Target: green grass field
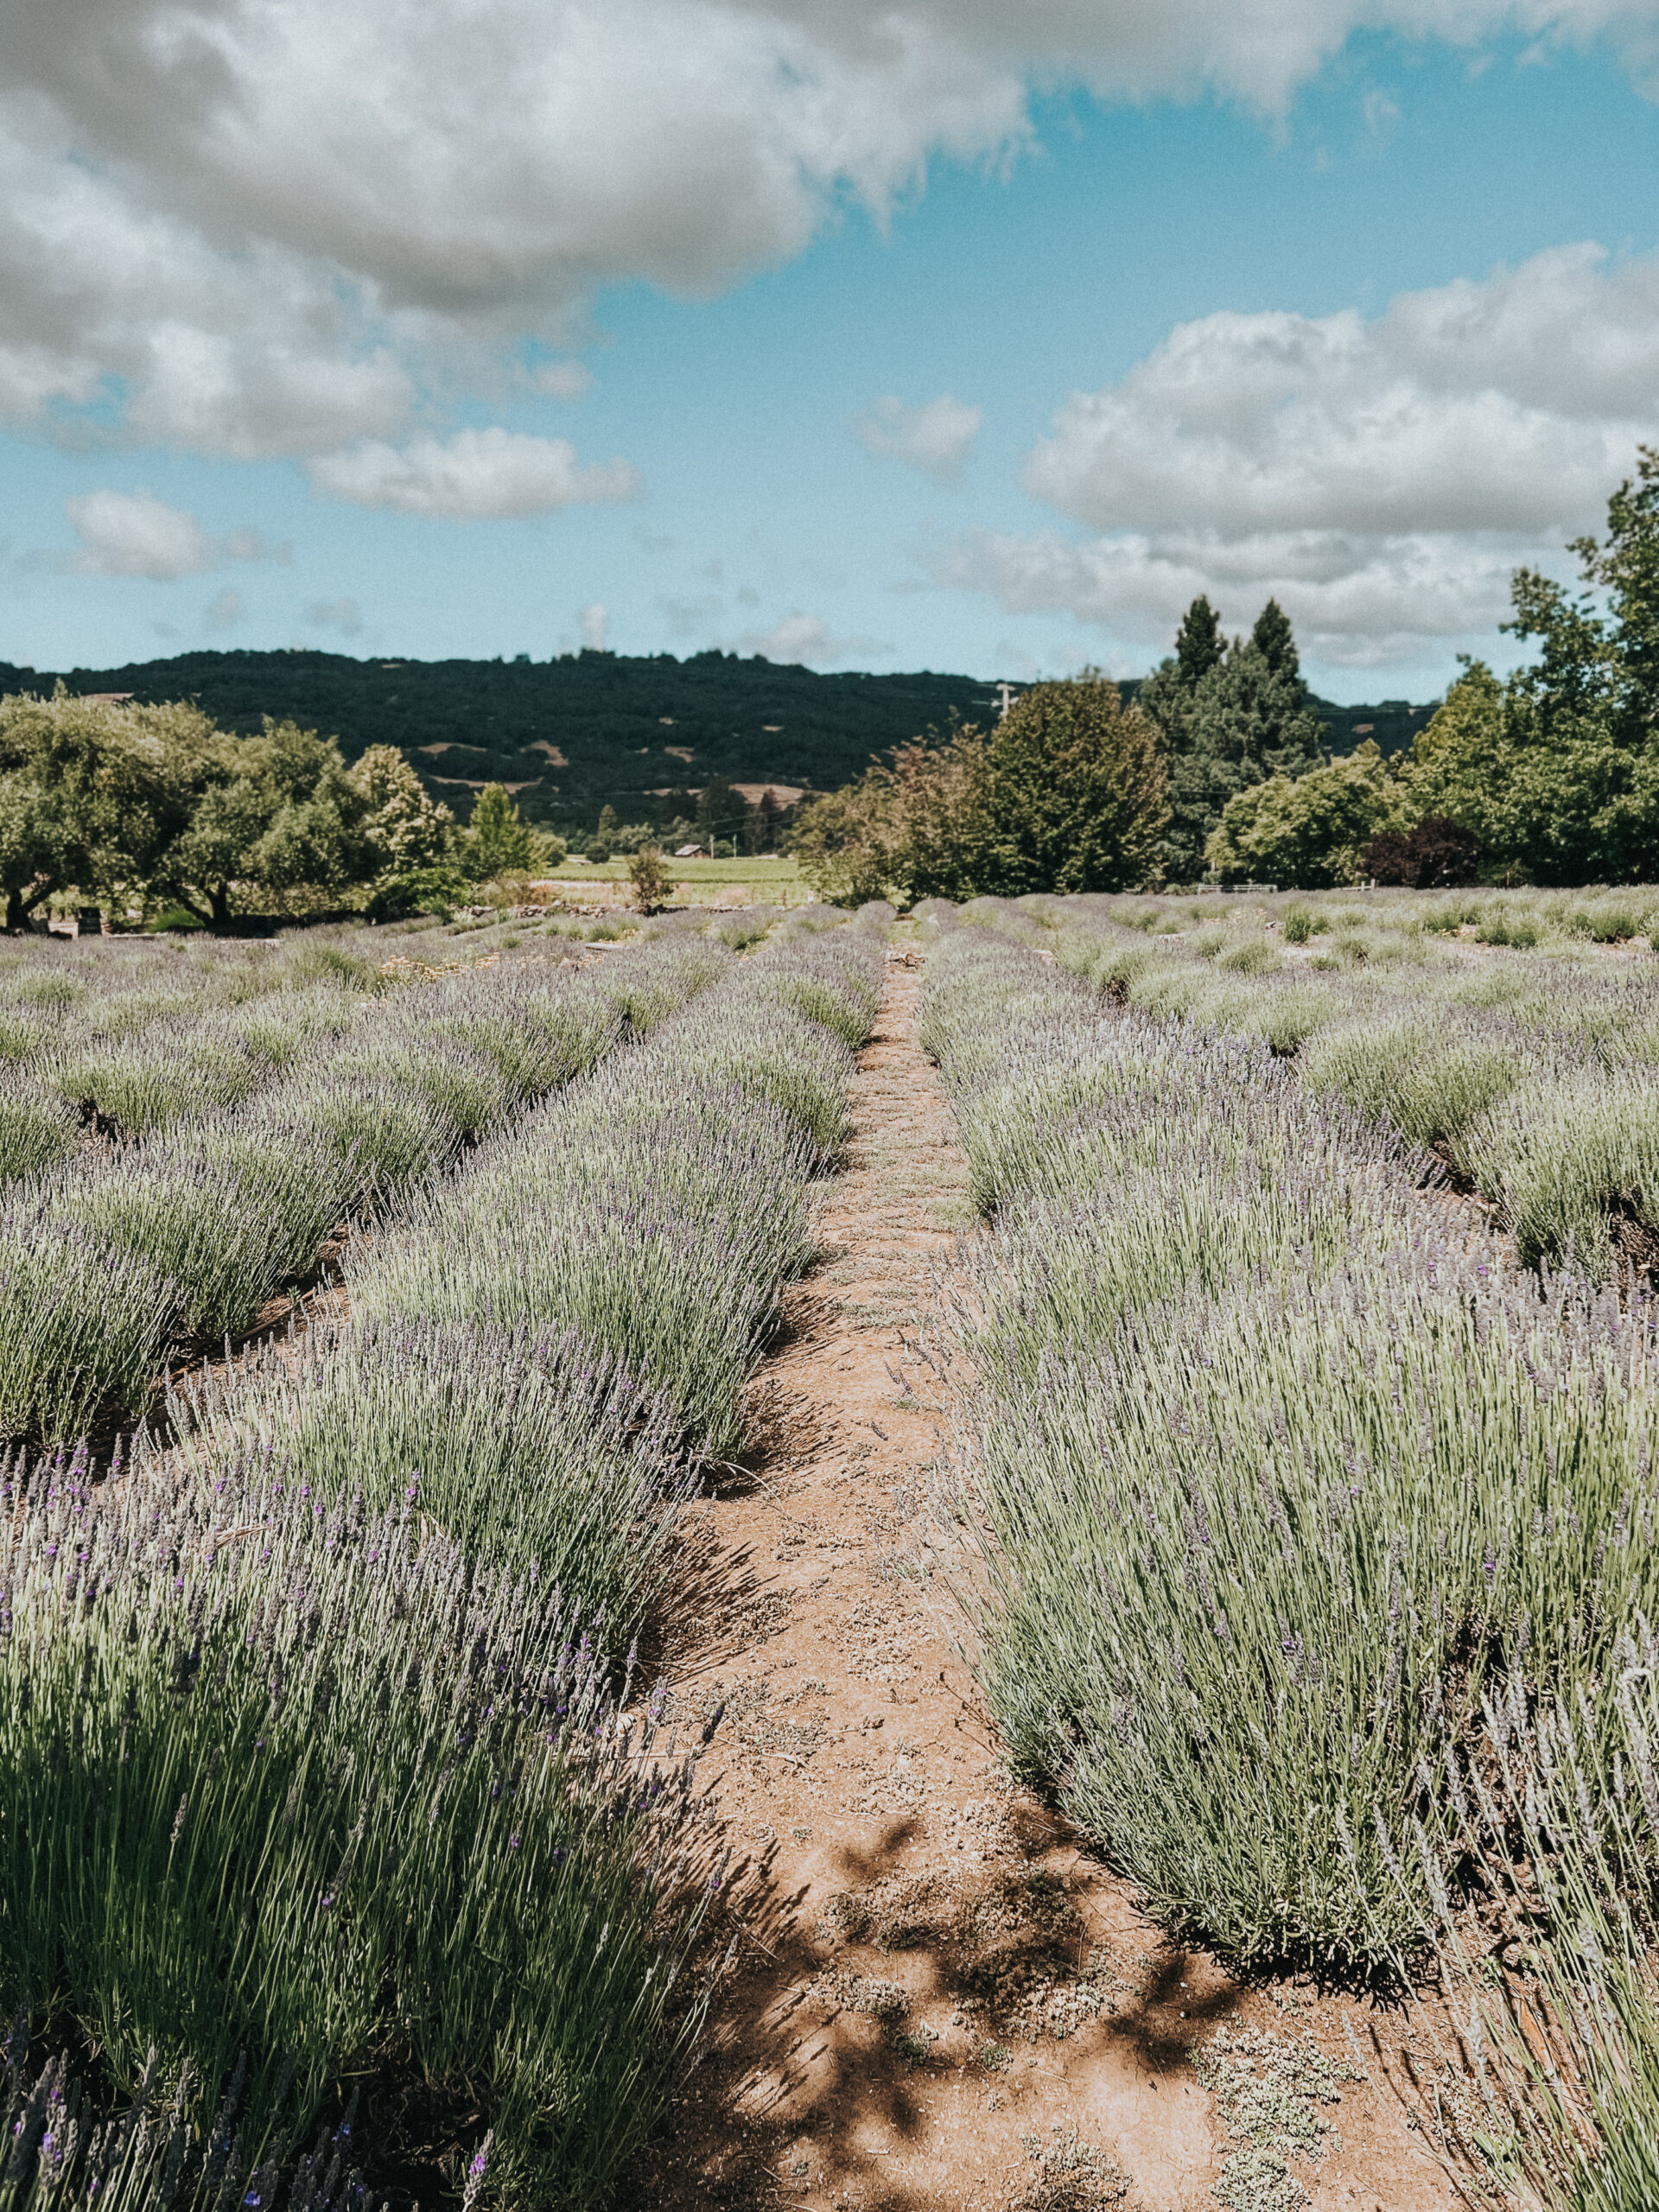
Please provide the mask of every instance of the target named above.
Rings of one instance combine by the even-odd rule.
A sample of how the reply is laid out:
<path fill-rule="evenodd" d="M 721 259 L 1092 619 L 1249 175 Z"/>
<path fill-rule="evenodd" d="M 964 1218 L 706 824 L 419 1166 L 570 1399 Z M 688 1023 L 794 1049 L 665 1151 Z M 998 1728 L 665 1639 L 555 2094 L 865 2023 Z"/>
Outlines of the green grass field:
<path fill-rule="evenodd" d="M 668 857 L 677 903 L 716 902 L 732 893 L 747 892 L 748 902 L 789 906 L 804 903 L 813 896 L 793 859 L 692 860 L 677 862 Z M 615 896 L 613 887 L 627 886 L 629 856 L 619 855 L 605 863 L 569 859 L 556 869 L 537 877 L 537 883 L 555 886 L 560 896 L 579 895 L 580 887 L 589 886 L 606 898 Z"/>

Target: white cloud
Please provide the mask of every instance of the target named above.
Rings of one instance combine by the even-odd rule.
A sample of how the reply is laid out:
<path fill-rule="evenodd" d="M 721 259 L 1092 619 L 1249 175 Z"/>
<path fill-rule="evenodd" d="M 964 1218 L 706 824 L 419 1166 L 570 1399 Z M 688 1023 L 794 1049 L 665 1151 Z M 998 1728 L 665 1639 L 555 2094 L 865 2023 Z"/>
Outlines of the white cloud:
<path fill-rule="evenodd" d="M 958 402 L 948 391 L 930 403 L 907 409 L 895 395 L 879 397 L 866 412 L 853 418 L 853 431 L 871 457 L 896 459 L 944 483 L 958 480 L 963 464 L 983 422 L 982 410 Z"/>
<path fill-rule="evenodd" d="M 504 518 L 554 512 L 573 504 L 614 502 L 634 499 L 642 488 L 639 475 L 626 461 L 615 460 L 599 467 L 582 467 L 569 441 L 538 437 L 493 426 L 461 430 L 446 442 L 424 436 L 398 448 L 374 440 L 308 463 L 313 486 L 329 495 L 359 505 L 450 519 Z"/>
<path fill-rule="evenodd" d="M 205 627 L 211 632 L 221 632 L 235 627 L 241 620 L 244 610 L 241 594 L 233 588 L 226 588 L 221 591 L 205 611 L 203 620 Z"/>
<path fill-rule="evenodd" d="M 336 630 L 343 638 L 359 635 L 364 626 L 360 607 L 354 597 L 344 596 L 331 601 L 314 601 L 304 608 L 305 620 L 312 627 Z"/>
<path fill-rule="evenodd" d="M 63 410 L 114 401 L 134 435 L 221 454 L 314 454 L 407 435 L 416 385 L 486 390 L 527 342 L 557 348 L 581 339 L 582 304 L 604 283 L 639 280 L 704 296 L 798 252 L 830 212 L 850 199 L 883 212 L 939 157 L 976 161 L 1029 140 L 1028 87 L 1077 81 L 1110 98 L 1218 96 L 1273 111 L 1362 28 L 1459 42 L 1477 59 L 1497 36 L 1609 43 L 1649 90 L 1659 80 L 1659 0 L 109 0 L 71 10 L 24 3 L 0 13 L 0 419 L 54 429 Z"/>
<path fill-rule="evenodd" d="M 1407 535 L 1377 540 L 1345 540 L 1325 533 L 1229 541 L 1195 535 L 1127 533 L 1077 543 L 1050 532 L 1035 537 L 982 532 L 963 536 L 932 561 L 936 581 L 991 594 L 1010 613 L 1063 612 L 1158 653 L 1166 651 L 1183 610 L 1199 592 L 1208 593 L 1233 628 L 1246 628 L 1268 597 L 1276 597 L 1291 615 L 1305 653 L 1325 663 L 1365 667 L 1421 658 L 1425 644 L 1490 632 L 1506 613 L 1510 569 L 1533 549 Z"/>
<path fill-rule="evenodd" d="M 1322 658 L 1368 664 L 1407 653 L 1410 642 L 1488 630 L 1503 616 L 1510 571 L 1522 561 L 1558 561 L 1564 539 L 1598 523 L 1609 493 L 1655 428 L 1659 390 L 1659 258 L 1612 264 L 1596 245 L 1554 249 L 1491 278 L 1398 296 L 1380 316 L 1217 314 L 1179 327 L 1116 385 L 1068 398 L 1027 465 L 1027 490 L 1106 536 L 1090 541 L 983 536 L 961 540 L 932 563 L 950 581 L 989 590 L 1012 608 L 1063 608 L 1135 638 L 1163 636 L 1194 591 L 1208 590 L 1236 624 L 1275 594 Z"/>
<path fill-rule="evenodd" d="M 607 608 L 602 602 L 594 602 L 581 608 L 578 620 L 582 646 L 585 651 L 602 652 L 607 649 L 610 626 L 610 615 Z"/>
<path fill-rule="evenodd" d="M 213 538 L 203 531 L 195 516 L 145 493 L 130 494 L 101 489 L 67 499 L 65 510 L 80 543 L 79 550 L 61 564 L 73 572 L 168 581 L 207 571 L 230 562 L 283 557 L 253 530 L 243 529 Z"/>
<path fill-rule="evenodd" d="M 822 664 L 857 656 L 872 657 L 890 653 L 892 648 L 875 639 L 861 636 L 837 637 L 830 632 L 823 617 L 794 611 L 784 616 L 767 632 L 745 633 L 738 642 L 738 650 L 782 664 Z"/>

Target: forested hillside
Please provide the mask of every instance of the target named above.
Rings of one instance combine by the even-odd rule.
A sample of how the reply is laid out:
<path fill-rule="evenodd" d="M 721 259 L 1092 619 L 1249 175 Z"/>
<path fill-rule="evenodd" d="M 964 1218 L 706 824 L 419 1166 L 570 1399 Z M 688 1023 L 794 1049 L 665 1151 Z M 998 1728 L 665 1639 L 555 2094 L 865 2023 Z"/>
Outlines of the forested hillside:
<path fill-rule="evenodd" d="M 400 746 L 433 791 L 466 817 L 469 789 L 496 779 L 515 789 L 524 817 L 556 828 L 582 829 L 608 804 L 626 821 L 665 821 L 695 810 L 690 795 L 715 776 L 739 783 L 827 791 L 856 776 L 872 756 L 958 716 L 983 722 L 995 717 L 997 696 L 989 683 L 953 674 L 830 674 L 710 651 L 683 660 L 588 652 L 549 661 L 366 661 L 327 652 L 204 652 L 123 667 L 45 672 L 0 664 L 0 691 L 49 690 L 60 673 L 71 691 L 128 693 L 142 703 L 191 698 L 223 727 L 247 734 L 269 714 L 339 737 L 348 762 L 375 744 Z M 1391 701 L 1380 707 L 1316 707 L 1338 752 L 1371 734 L 1386 753 L 1406 745 L 1426 712 Z"/>

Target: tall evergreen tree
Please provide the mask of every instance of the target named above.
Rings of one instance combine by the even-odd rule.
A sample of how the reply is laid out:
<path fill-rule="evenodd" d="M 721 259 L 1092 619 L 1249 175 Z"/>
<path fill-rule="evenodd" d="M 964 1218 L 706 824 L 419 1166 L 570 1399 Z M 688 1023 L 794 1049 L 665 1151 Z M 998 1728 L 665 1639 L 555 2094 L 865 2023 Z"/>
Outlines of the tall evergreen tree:
<path fill-rule="evenodd" d="M 1166 880 L 1195 881 L 1205 870 L 1205 846 L 1233 796 L 1278 773 L 1294 778 L 1324 765 L 1320 724 L 1309 702 L 1291 624 L 1275 600 L 1262 608 L 1249 638 L 1225 642 L 1209 601 L 1202 595 L 1189 607 L 1178 634 L 1175 652 L 1141 688 L 1137 701 L 1159 725 L 1168 759 L 1169 819 L 1159 860 Z"/>
<path fill-rule="evenodd" d="M 1251 642 L 1262 654 L 1274 677 L 1297 683 L 1300 681 L 1300 660 L 1291 623 L 1275 599 L 1270 599 L 1258 617 L 1251 633 Z"/>
<path fill-rule="evenodd" d="M 1219 618 L 1205 594 L 1201 594 L 1189 606 L 1176 638 L 1175 658 L 1180 683 L 1190 692 L 1224 659 L 1227 642 L 1221 630 Z"/>

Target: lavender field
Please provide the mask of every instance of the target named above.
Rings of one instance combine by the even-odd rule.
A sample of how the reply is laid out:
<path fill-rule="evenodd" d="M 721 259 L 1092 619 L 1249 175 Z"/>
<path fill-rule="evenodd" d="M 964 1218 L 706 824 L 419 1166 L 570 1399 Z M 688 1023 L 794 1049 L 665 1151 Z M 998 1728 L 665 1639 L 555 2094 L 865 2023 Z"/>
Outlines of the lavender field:
<path fill-rule="evenodd" d="M 984 1692 L 1018 1770 L 1052 1793 L 1175 1925 L 1252 1974 L 1297 1967 L 1395 1993 L 1436 1991 L 1456 2029 L 1427 2120 L 1475 2200 L 1635 2208 L 1659 2193 L 1655 1611 L 1659 1589 L 1653 1260 L 1659 1249 L 1659 1036 L 1649 900 L 1470 893 L 1465 900 L 1339 894 L 1298 900 L 1041 899 L 934 907 L 923 1033 L 952 1094 L 988 1230 L 974 1249 L 972 1435 L 954 1507 L 978 1553 L 967 1584 Z"/>
<path fill-rule="evenodd" d="M 760 915 L 728 936 L 677 927 L 603 956 L 546 936 L 297 932 L 272 947 L 23 944 L 0 957 L 4 1191 L 0 1236 L 0 2016 L 7 2021 L 0 2202 L 23 2204 L 355 2205 L 365 2185 L 527 2204 L 594 2203 L 658 2118 L 699 2024 L 703 1996 L 687 1964 L 724 1862 L 692 1773 L 713 1730 L 674 1738 L 630 1649 L 671 1566 L 676 1512 L 709 1462 L 739 1444 L 742 1389 L 813 1239 L 807 1191 L 840 1145 L 852 1047 L 867 1031 L 884 956 L 868 931 Z"/>
<path fill-rule="evenodd" d="M 756 1371 L 821 1246 L 817 1215 L 849 1139 L 849 1084 L 893 957 L 925 960 L 919 1032 L 955 1117 L 973 1204 L 934 1320 L 955 1361 L 954 1431 L 913 1573 L 953 1611 L 1005 1768 L 1120 1878 L 1166 1934 L 1258 1986 L 1300 1974 L 1431 2023 L 1439 2072 L 1417 2082 L 1418 2124 L 1471 2202 L 1630 2209 L 1659 2196 L 1659 1692 L 1654 1261 L 1659 1257 L 1659 901 L 1530 893 L 1058 899 L 664 920 L 612 948 L 530 926 L 295 932 L 270 946 L 17 943 L 0 963 L 0 2012 L 6 2021 L 0 2212 L 108 2204 L 344 2212 L 381 2202 L 597 2207 L 658 2133 L 698 2048 L 721 1966 L 734 1839 L 705 1782 L 721 1708 L 692 1722 L 639 1659 L 684 1595 L 687 1512 L 754 1442 Z"/>

